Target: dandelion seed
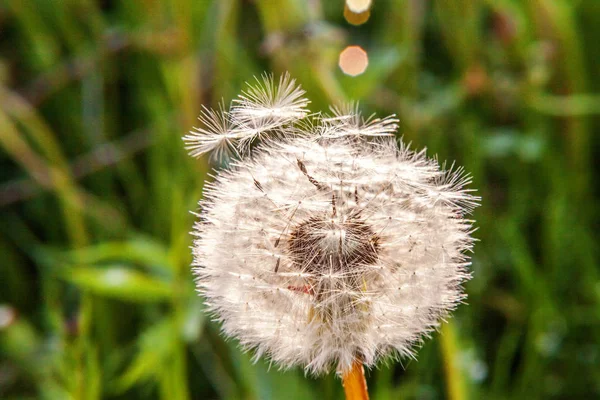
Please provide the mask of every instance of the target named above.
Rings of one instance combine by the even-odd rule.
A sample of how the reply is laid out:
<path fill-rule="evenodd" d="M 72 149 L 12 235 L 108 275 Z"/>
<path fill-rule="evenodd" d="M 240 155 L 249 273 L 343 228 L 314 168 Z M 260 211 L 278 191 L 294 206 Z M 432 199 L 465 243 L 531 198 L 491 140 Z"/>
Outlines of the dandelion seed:
<path fill-rule="evenodd" d="M 233 129 L 230 117 L 228 112 L 224 110 L 224 106 L 222 104 L 220 110 L 213 110 L 203 107 L 200 117 L 201 127 L 195 127 L 194 131 L 190 131 L 188 135 L 184 136 L 185 147 L 191 156 L 196 157 L 206 153 L 213 152 L 213 157 L 221 159 L 232 154 L 235 150 L 235 143 L 239 137 Z"/>
<path fill-rule="evenodd" d="M 398 119 L 393 115 L 386 117 L 382 119 L 376 118 L 372 115 L 365 120 L 361 115 L 358 108 L 358 103 L 351 103 L 344 106 L 333 106 L 331 110 L 333 114 L 332 116 L 321 118 L 326 128 L 321 136 L 332 138 L 347 136 L 362 136 L 366 137 L 387 136 L 393 136 L 398 127 Z"/>
<path fill-rule="evenodd" d="M 221 160 L 235 155 L 240 157 L 247 153 L 254 141 L 271 137 L 278 137 L 298 131 L 293 125 L 307 116 L 309 112 L 306 107 L 311 102 L 303 97 L 304 92 L 288 74 L 281 76 L 278 83 L 274 80 L 273 76 L 264 74 L 261 80 L 256 77 L 257 85 L 250 85 L 238 98 L 234 100 L 231 109 L 227 112 L 222 102 L 218 110 L 211 110 L 204 107 L 199 118 L 201 126 L 196 128 L 183 138 L 190 156 L 197 157 L 210 152 L 213 158 Z"/>
<path fill-rule="evenodd" d="M 362 119 L 355 106 L 333 109 L 333 116 L 309 115 L 300 90 L 286 74 L 276 86 L 271 76 L 263 80 L 263 87 L 251 87 L 234 104 L 232 112 L 202 113 L 208 127 L 185 140 L 192 155 L 225 148 L 234 142 L 220 137 L 242 139 L 256 134 L 243 132 L 244 122 L 279 130 L 279 136 L 263 135 L 261 145 L 248 151 L 206 185 L 200 215 L 194 229 L 194 268 L 198 288 L 228 337 L 236 337 L 245 349 L 254 349 L 256 359 L 265 355 L 283 368 L 302 366 L 308 373 L 321 374 L 334 370 L 344 375 L 356 370 L 356 365 L 373 366 L 386 357 L 414 356 L 414 350 L 465 297 L 461 285 L 470 278 L 468 252 L 473 248 L 472 221 L 465 218 L 480 201 L 466 186 L 471 182 L 460 167 L 446 170 L 435 160 L 426 157 L 424 151 L 413 152 L 393 136 L 398 121 L 394 117 Z"/>
<path fill-rule="evenodd" d="M 287 73 L 282 75 L 277 83 L 272 75 L 263 75 L 262 80 L 256 79 L 258 85 L 252 85 L 235 100 L 232 110 L 232 115 L 236 123 L 241 126 L 266 130 L 271 129 L 276 129 L 294 122 L 307 116 L 308 112 L 306 108 L 310 101 L 303 97 L 305 91 L 295 84 L 295 80 Z"/>

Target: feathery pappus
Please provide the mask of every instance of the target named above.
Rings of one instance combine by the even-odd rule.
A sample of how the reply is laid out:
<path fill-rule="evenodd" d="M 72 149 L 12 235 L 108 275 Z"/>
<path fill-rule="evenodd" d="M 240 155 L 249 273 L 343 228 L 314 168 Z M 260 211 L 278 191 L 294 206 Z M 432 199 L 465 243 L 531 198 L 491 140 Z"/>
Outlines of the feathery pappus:
<path fill-rule="evenodd" d="M 461 284 L 470 278 L 468 252 L 473 248 L 473 221 L 467 218 L 480 201 L 468 187 L 472 179 L 460 168 L 445 169 L 435 159 L 427 158 L 424 151 L 414 152 L 394 137 L 398 121 L 393 115 L 382 119 L 361 117 L 356 107 L 332 108 L 331 115 L 311 114 L 303 91 L 287 73 L 277 80 L 265 75 L 233 101 L 230 109 L 203 110 L 200 119 L 202 126 L 184 137 L 186 147 L 193 157 L 209 153 L 215 157 L 231 159 L 228 167 L 217 172 L 213 182 L 206 184 L 198 221 L 194 226 L 193 265 L 198 289 L 228 337 L 235 337 L 245 349 L 254 349 L 256 358 L 265 356 L 283 368 L 298 366 L 313 374 L 348 371 L 357 360 L 370 367 L 386 357 L 412 356 L 415 348 L 465 297 Z"/>

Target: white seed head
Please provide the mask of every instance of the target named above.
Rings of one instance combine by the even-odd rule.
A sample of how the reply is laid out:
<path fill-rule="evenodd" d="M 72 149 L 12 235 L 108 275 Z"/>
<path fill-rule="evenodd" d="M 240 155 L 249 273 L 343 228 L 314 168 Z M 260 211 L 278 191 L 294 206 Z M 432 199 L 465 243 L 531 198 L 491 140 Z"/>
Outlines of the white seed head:
<path fill-rule="evenodd" d="M 472 221 L 465 218 L 480 201 L 465 186 L 471 182 L 461 168 L 445 170 L 437 162 L 398 143 L 392 134 L 398 121 L 392 118 L 362 120 L 355 107 L 335 110 L 332 116 L 309 115 L 301 92 L 286 75 L 275 88 L 272 78 L 266 78 L 266 88 L 251 87 L 234 105 L 231 113 L 204 111 L 204 120 L 226 119 L 226 123 L 210 124 L 185 139 L 192 155 L 229 147 L 235 140 L 213 145 L 218 137 L 244 138 L 244 125 L 253 124 L 251 136 L 264 139 L 257 148 L 243 148 L 227 170 L 220 171 L 213 182 L 206 184 L 198 222 L 195 226 L 193 252 L 197 286 L 228 337 L 236 337 L 245 348 L 255 350 L 256 357 L 266 356 L 284 368 L 299 365 L 314 374 L 347 371 L 356 359 L 371 367 L 384 357 L 412 356 L 414 348 L 465 298 L 461 284 L 470 277 L 468 252 L 472 247 Z"/>

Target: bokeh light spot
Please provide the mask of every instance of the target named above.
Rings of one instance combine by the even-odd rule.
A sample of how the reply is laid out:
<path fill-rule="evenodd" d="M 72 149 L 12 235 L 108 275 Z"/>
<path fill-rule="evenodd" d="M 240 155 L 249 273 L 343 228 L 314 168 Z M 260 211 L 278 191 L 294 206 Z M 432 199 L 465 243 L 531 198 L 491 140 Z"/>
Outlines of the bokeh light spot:
<path fill-rule="evenodd" d="M 362 13 L 366 11 L 370 8 L 372 1 L 373 0 L 346 0 L 346 5 L 349 9 L 351 11 L 357 14 Z"/>
<path fill-rule="evenodd" d="M 339 66 L 344 73 L 351 76 L 356 76 L 362 74 L 366 69 L 368 65 L 368 57 L 366 51 L 359 46 L 348 46 L 340 53 L 339 60 Z"/>
<path fill-rule="evenodd" d="M 0 304 L 0 330 L 4 329 L 11 325 L 15 320 L 16 318 L 16 312 L 12 307 L 5 305 Z"/>
<path fill-rule="evenodd" d="M 358 13 L 353 12 L 346 3 L 344 10 L 344 16 L 347 22 L 353 25 L 360 25 L 366 23 L 370 16 L 370 10 L 368 9 L 365 11 Z"/>

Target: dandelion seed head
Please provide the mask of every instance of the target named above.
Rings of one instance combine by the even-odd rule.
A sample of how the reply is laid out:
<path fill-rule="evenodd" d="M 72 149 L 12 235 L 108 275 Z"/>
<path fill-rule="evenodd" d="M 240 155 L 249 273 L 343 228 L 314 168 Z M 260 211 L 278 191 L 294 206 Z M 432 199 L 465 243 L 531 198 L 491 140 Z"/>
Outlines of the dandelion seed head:
<path fill-rule="evenodd" d="M 272 104 L 281 104 L 279 97 L 299 92 L 287 75 L 276 87 L 249 89 L 230 113 L 263 115 L 253 119 L 262 139 L 257 147 L 248 149 L 206 185 L 199 220 L 195 225 L 193 252 L 197 286 L 227 336 L 237 338 L 243 347 L 255 350 L 255 357 L 268 357 L 283 368 L 301 366 L 309 373 L 346 372 L 357 359 L 372 367 L 385 357 L 413 356 L 415 347 L 465 298 L 461 284 L 469 278 L 467 253 L 473 246 L 472 221 L 465 218 L 480 201 L 467 187 L 471 180 L 461 168 L 445 168 L 422 152 L 413 152 L 392 135 L 398 123 L 394 117 L 362 119 L 355 106 L 335 109 L 331 116 L 311 115 L 303 108 L 309 103 L 296 98 L 291 102 L 299 106 L 282 113 Z M 192 155 L 220 148 L 214 145 L 201 147 L 201 140 L 194 137 L 186 140 Z M 258 101 L 253 93 L 270 93 L 268 102 Z M 279 135 L 268 134 L 277 118 Z M 230 134 L 243 129 L 239 125 L 225 129 Z M 228 120 L 234 126 L 239 116 Z M 275 84 L 269 77 L 264 85 Z"/>

